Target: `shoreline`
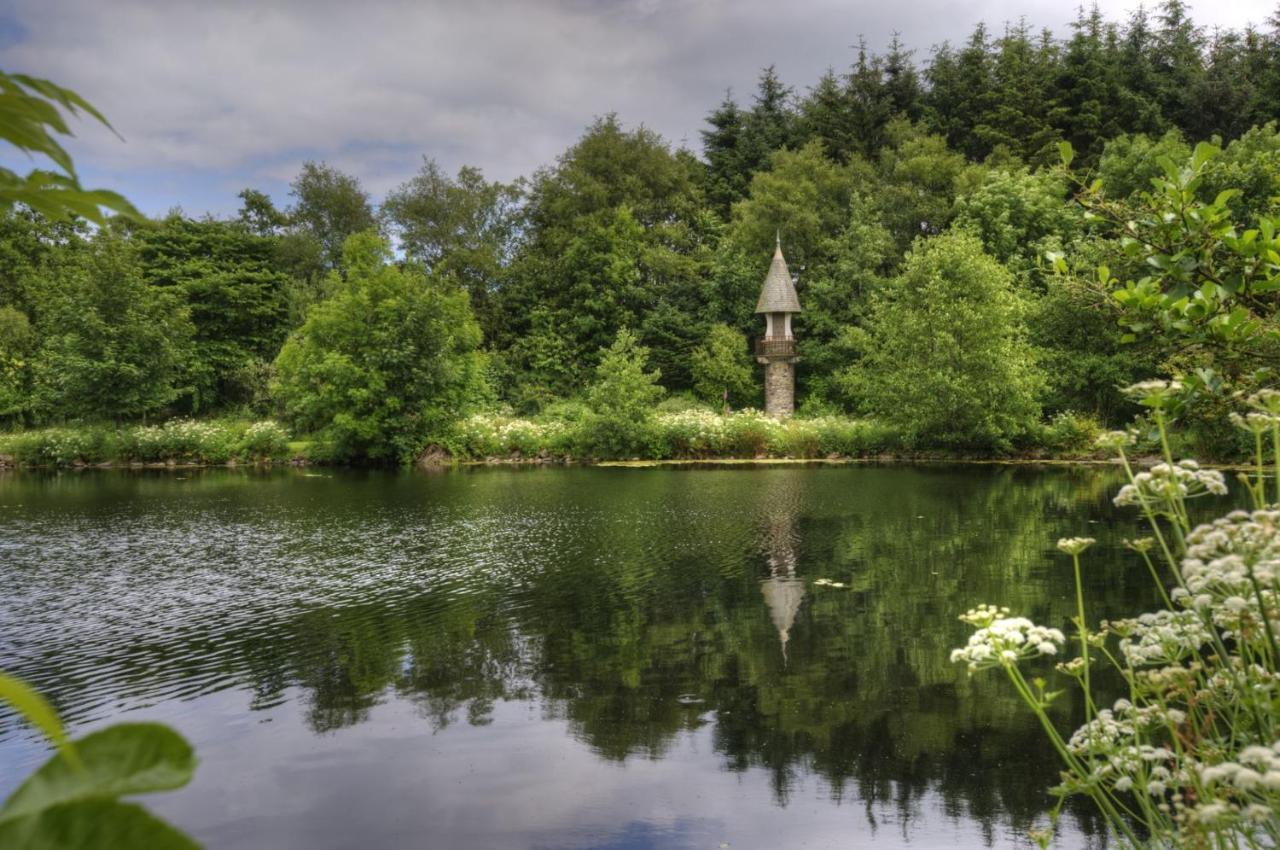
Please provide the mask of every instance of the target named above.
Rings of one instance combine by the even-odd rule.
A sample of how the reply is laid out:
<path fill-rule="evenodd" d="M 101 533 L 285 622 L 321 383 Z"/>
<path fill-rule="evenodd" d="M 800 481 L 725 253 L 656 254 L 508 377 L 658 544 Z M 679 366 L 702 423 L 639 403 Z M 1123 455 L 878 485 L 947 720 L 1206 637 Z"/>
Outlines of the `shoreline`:
<path fill-rule="evenodd" d="M 362 469 L 406 469 L 435 472 L 456 468 L 539 467 L 564 466 L 633 469 L 712 466 L 736 467 L 759 466 L 825 466 L 954 464 L 1000 466 L 1119 466 L 1119 460 L 1093 457 L 1068 458 L 1062 457 L 1014 457 L 877 455 L 865 457 L 741 457 L 598 460 L 574 458 L 544 458 L 494 457 L 479 459 L 434 459 L 402 467 L 392 466 L 330 465 L 299 458 L 282 461 L 210 463 L 191 461 L 134 462 L 128 461 L 111 461 L 62 465 L 23 465 L 0 456 L 0 473 L 31 473 L 105 471 L 186 471 L 200 469 L 250 469 L 257 470 L 291 468 Z M 1158 457 L 1136 459 L 1138 464 L 1160 462 Z M 1222 469 L 1244 468 L 1236 465 L 1210 465 Z"/>

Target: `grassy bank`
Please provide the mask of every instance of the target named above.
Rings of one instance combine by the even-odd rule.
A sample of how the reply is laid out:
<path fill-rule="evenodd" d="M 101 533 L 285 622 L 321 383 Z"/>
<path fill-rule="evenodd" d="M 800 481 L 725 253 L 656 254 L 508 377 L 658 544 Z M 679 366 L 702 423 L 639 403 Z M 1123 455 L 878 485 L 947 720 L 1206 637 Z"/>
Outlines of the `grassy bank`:
<path fill-rule="evenodd" d="M 616 425 L 589 415 L 536 418 L 532 419 L 492 415 L 476 415 L 458 422 L 442 446 L 452 458 L 464 460 L 560 460 L 569 458 L 602 461 L 621 460 L 690 460 L 740 458 L 855 458 L 888 455 L 1021 456 L 1084 457 L 1093 454 L 1092 443 L 1101 429 L 1091 418 L 1069 415 L 1054 418 L 1023 444 L 998 450 L 960 447 L 936 447 L 907 444 L 896 430 L 876 420 L 831 416 L 775 420 L 754 409 L 725 414 L 699 409 L 657 413 L 643 421 L 630 423 L 624 440 L 617 439 Z"/>
<path fill-rule="evenodd" d="M 546 417 L 526 418 L 495 414 L 475 415 L 459 421 L 429 443 L 431 456 L 442 462 L 530 462 L 664 460 L 861 458 L 886 456 L 917 457 L 1034 457 L 1077 458 L 1089 456 L 1098 428 L 1090 418 L 1059 416 L 1024 444 L 1000 450 L 908 445 L 893 428 L 874 420 L 827 416 L 775 420 L 754 409 L 721 415 L 704 409 L 658 412 L 644 420 L 630 423 L 621 435 L 616 424 L 572 407 Z M 261 464 L 301 459 L 325 464 L 330 454 L 323 443 L 290 432 L 276 421 L 233 419 L 198 420 L 180 419 L 160 424 L 127 426 L 79 424 L 0 433 L 0 465 L 40 468 L 144 464 Z"/>

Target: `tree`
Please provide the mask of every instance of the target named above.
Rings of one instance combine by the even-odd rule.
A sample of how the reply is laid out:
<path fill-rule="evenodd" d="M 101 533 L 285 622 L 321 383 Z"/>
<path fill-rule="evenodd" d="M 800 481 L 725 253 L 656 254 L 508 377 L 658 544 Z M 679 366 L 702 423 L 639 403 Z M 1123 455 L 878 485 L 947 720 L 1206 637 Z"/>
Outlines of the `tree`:
<path fill-rule="evenodd" d="M 382 205 L 381 215 L 397 237 L 406 256 L 423 263 L 432 274 L 455 276 L 470 295 L 472 306 L 488 339 L 494 336 L 502 316 L 496 315 L 492 301 L 514 251 L 521 226 L 521 204 L 524 188 L 522 183 L 506 184 L 486 181 L 480 169 L 463 166 L 454 179 L 445 174 L 433 160 L 427 158 L 417 175 L 391 192 Z"/>
<path fill-rule="evenodd" d="M 257 235 L 234 223 L 209 220 L 198 221 L 175 215 L 141 229 L 135 234 L 144 277 L 150 285 L 171 290 L 187 306 L 194 329 L 186 402 L 193 413 L 245 403 L 263 395 L 264 386 L 259 386 L 266 365 L 275 357 L 287 333 L 289 277 L 276 268 L 275 245 L 271 238 Z"/>
<path fill-rule="evenodd" d="M 692 356 L 692 369 L 695 392 L 703 399 L 714 404 L 723 404 L 727 409 L 732 403 L 740 407 L 758 395 L 745 335 L 727 325 L 717 324 L 711 327 L 704 345 L 697 349 Z"/>
<path fill-rule="evenodd" d="M 31 409 L 31 357 L 36 347 L 37 339 L 27 315 L 11 306 L 0 306 L 0 421 L 20 419 Z"/>
<path fill-rule="evenodd" d="M 288 216 L 278 210 L 269 195 L 258 190 L 246 188 L 237 195 L 243 201 L 237 217 L 239 224 L 256 235 L 264 237 L 276 235 L 288 224 Z"/>
<path fill-rule="evenodd" d="M 761 72 L 751 110 L 746 114 L 741 141 L 742 158 L 741 164 L 747 177 L 765 167 L 774 151 L 793 144 L 796 127 L 796 116 L 792 106 L 793 90 L 782 82 L 772 65 Z"/>
<path fill-rule="evenodd" d="M 980 237 L 985 250 L 1012 272 L 1019 286 L 1034 293 L 1044 290 L 1044 270 L 1048 268 L 1046 257 L 1051 253 L 1059 254 L 1082 231 L 1083 221 L 1079 208 L 1067 203 L 1067 184 L 1062 174 L 1055 171 L 1030 172 L 1025 169 L 989 171 L 977 189 L 956 198 L 953 227 L 970 229 Z"/>
<path fill-rule="evenodd" d="M 990 152 L 990 146 L 984 139 L 986 127 L 982 123 L 995 102 L 996 92 L 994 61 L 985 24 L 980 23 L 975 28 L 966 45 L 957 51 L 945 44 L 937 50 L 926 74 L 930 84 L 928 99 L 928 122 L 944 135 L 951 147 L 972 159 L 980 159 Z"/>
<path fill-rule="evenodd" d="M 1036 396 L 1040 381 L 1033 368 L 1033 354 L 1020 334 L 1021 306 L 1013 291 L 1010 273 L 983 251 L 980 241 L 969 233 L 953 232 L 918 242 L 907 259 L 900 278 L 879 290 L 869 322 L 867 356 L 857 368 L 856 384 L 866 397 L 868 406 L 877 416 L 899 429 L 906 444 L 989 449 L 1007 448 L 1033 428 L 1039 413 Z"/>
<path fill-rule="evenodd" d="M 703 330 L 686 320 L 706 314 L 706 272 L 711 256 L 710 242 L 719 224 L 706 207 L 700 184 L 701 165 L 685 152 L 672 152 L 663 139 L 645 128 L 626 131 L 612 115 L 596 121 L 553 167 L 539 171 L 529 191 L 525 237 L 495 302 L 495 314 L 504 317 L 491 342 L 500 352 L 525 353 L 521 340 L 535 333 L 547 342 L 551 333 L 568 354 L 553 391 L 563 396 L 588 381 L 601 352 L 624 326 L 643 334 L 644 344 L 683 352 L 684 367 L 666 378 L 688 387 L 688 354 Z M 525 393 L 519 385 L 524 377 L 516 372 L 516 386 L 504 388 L 508 397 L 529 399 L 544 392 Z M 543 373 L 536 382 L 550 378 L 554 373 Z"/>
<path fill-rule="evenodd" d="M 648 349 L 640 345 L 635 334 L 625 328 L 619 331 L 612 345 L 602 353 L 594 382 L 587 392 L 587 402 L 592 412 L 588 422 L 589 450 L 597 456 L 623 456 L 646 455 L 652 452 L 651 431 L 648 427 L 652 419 L 654 406 L 663 394 L 657 371 L 647 371 Z"/>
<path fill-rule="evenodd" d="M 801 103 L 799 119 L 801 129 L 807 141 L 819 140 L 825 154 L 835 161 L 844 162 L 859 144 L 860 139 L 855 138 L 848 94 L 837 79 L 833 71 L 828 69 Z"/>
<path fill-rule="evenodd" d="M 341 264 L 345 240 L 353 234 L 375 228 L 377 223 L 367 195 L 356 178 L 341 172 L 326 164 L 308 161 L 291 184 L 290 196 L 296 199 L 288 214 L 295 227 L 318 242 L 329 268 L 338 268 Z"/>
<path fill-rule="evenodd" d="M 955 198 L 981 181 L 984 169 L 966 161 L 964 156 L 949 148 L 943 136 L 926 132 L 922 126 L 896 120 L 887 127 L 888 144 L 880 150 L 878 165 L 880 185 L 876 195 L 885 225 L 893 236 L 900 252 L 905 252 L 918 237 L 941 233 L 950 223 Z"/>
<path fill-rule="evenodd" d="M 833 258 L 826 266 L 816 269 L 809 279 L 804 298 L 803 331 L 798 340 L 800 359 L 798 379 L 806 400 L 821 401 L 856 409 L 860 399 L 846 396 L 837 375 L 863 356 L 862 331 L 874 293 L 890 276 L 898 258 L 892 237 L 882 222 L 879 207 L 866 195 L 855 191 L 846 210 L 847 223 L 842 231 L 827 242 Z"/>
<path fill-rule="evenodd" d="M 336 459 L 378 462 L 408 462 L 417 456 L 431 439 L 456 418 L 466 412 L 483 394 L 483 359 L 478 350 L 482 338 L 464 291 L 412 267 L 391 265 L 389 246 L 374 232 L 352 235 L 344 247 L 342 279 L 333 281 L 333 295 L 313 306 L 303 326 L 291 335 L 275 361 L 278 375 L 275 389 L 289 417 L 301 428 L 314 432 Z"/>
<path fill-rule="evenodd" d="M 902 44 L 899 34 L 895 32 L 892 37 L 888 52 L 884 58 L 884 87 L 892 107 L 893 117 L 903 118 L 909 121 L 919 120 L 923 109 L 923 94 L 919 74 L 912 59 L 913 53 Z"/>
<path fill-rule="evenodd" d="M 748 169 L 743 162 L 744 154 L 741 146 L 745 123 L 745 114 L 733 99 L 731 93 L 727 92 L 723 101 L 704 119 L 711 128 L 700 131 L 705 159 L 707 163 L 706 186 L 707 200 L 722 219 L 727 219 L 733 202 L 745 196 L 750 177 Z"/>
<path fill-rule="evenodd" d="M 191 353 L 192 328 L 187 309 L 176 295 L 145 284 L 135 249 L 116 235 L 104 230 L 48 284 L 49 294 L 39 322 L 42 343 L 34 362 L 34 397 L 36 409 L 45 416 L 122 420 L 157 412 L 172 402 L 183 392 L 182 382 Z"/>

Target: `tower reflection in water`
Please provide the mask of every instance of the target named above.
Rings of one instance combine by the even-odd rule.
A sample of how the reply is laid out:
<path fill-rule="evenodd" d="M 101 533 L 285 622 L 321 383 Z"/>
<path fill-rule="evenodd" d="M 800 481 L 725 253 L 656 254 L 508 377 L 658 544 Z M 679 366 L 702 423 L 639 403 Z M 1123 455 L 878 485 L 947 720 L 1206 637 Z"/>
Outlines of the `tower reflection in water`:
<path fill-rule="evenodd" d="M 805 581 L 797 576 L 799 538 L 795 529 L 800 500 L 795 476 L 778 476 L 766 490 L 762 513 L 763 534 L 762 545 L 770 575 L 761 581 L 761 590 L 773 624 L 778 632 L 784 664 L 787 660 L 788 642 L 798 614 L 807 594 Z"/>

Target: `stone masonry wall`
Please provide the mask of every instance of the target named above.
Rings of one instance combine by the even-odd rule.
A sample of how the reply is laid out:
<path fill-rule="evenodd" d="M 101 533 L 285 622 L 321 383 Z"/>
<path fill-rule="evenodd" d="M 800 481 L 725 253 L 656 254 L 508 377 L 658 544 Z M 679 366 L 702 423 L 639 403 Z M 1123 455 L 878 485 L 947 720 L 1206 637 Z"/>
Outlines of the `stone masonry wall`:
<path fill-rule="evenodd" d="M 794 363 L 788 360 L 778 359 L 767 359 L 765 363 L 765 414 L 777 417 L 788 417 L 794 413 Z"/>

